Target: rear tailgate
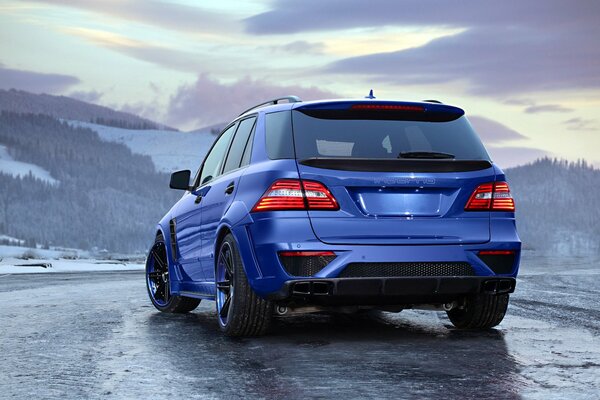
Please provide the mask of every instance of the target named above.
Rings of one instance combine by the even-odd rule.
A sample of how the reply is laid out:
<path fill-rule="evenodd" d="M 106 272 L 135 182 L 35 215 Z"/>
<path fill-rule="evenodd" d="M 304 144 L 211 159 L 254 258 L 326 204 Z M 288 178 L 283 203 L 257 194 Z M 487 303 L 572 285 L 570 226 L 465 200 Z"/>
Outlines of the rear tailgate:
<path fill-rule="evenodd" d="M 293 113 L 294 138 L 298 169 L 301 179 L 319 181 L 327 186 L 339 203 L 340 209 L 336 211 L 308 211 L 314 232 L 322 242 L 334 244 L 386 244 L 415 245 L 484 243 L 490 240 L 490 211 L 465 212 L 464 208 L 473 192 L 479 184 L 495 181 L 495 173 L 483 146 L 460 109 L 448 106 L 417 103 L 375 102 L 331 102 L 317 105 L 299 106 Z M 452 159 L 424 159 L 421 153 L 435 155 L 434 152 L 452 153 Z M 411 152 L 420 152 L 417 159 L 403 157 Z M 378 103 L 385 107 L 377 109 Z"/>
<path fill-rule="evenodd" d="M 464 208 L 471 194 L 479 184 L 495 180 L 494 171 L 491 167 L 475 171 L 426 173 L 410 172 L 388 172 L 346 171 L 318 168 L 314 166 L 317 162 L 311 161 L 312 166 L 298 163 L 301 179 L 320 181 L 328 187 L 341 206 L 339 211 L 308 211 L 314 232 L 321 241 L 334 244 L 471 244 L 488 242 L 490 238 L 489 225 L 490 211 L 465 212 Z"/>

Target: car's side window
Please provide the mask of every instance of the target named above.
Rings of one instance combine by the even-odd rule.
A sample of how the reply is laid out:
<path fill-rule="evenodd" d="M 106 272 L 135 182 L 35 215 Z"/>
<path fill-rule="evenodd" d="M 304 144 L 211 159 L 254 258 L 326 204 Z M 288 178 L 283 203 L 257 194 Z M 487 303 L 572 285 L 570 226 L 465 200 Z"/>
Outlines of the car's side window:
<path fill-rule="evenodd" d="M 200 176 L 199 185 L 202 185 L 212 180 L 220 175 L 221 168 L 223 164 L 226 152 L 229 144 L 238 124 L 234 124 L 225 131 L 219 138 L 205 159 Z"/>
<path fill-rule="evenodd" d="M 252 117 L 242 120 L 240 123 L 229 150 L 223 171 L 224 174 L 240 167 L 241 162 L 244 150 L 254 126 L 257 117 Z"/>
<path fill-rule="evenodd" d="M 256 130 L 256 123 L 255 123 L 251 133 L 246 144 L 240 165 L 240 167 L 245 166 L 250 164 L 250 161 L 251 157 L 254 138 Z"/>
<path fill-rule="evenodd" d="M 291 159 L 295 158 L 292 128 L 292 113 L 289 111 L 281 111 L 277 112 L 271 113 L 265 115 L 265 127 L 266 147 L 267 153 L 270 159 Z"/>

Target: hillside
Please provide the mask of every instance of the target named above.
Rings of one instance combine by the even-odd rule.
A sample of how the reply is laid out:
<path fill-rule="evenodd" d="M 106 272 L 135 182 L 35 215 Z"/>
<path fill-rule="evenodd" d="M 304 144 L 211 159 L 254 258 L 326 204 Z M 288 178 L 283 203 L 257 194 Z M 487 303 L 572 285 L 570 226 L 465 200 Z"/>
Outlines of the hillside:
<path fill-rule="evenodd" d="M 44 94 L 34 94 L 13 89 L 5 90 L 0 89 L 0 111 L 5 111 L 19 113 L 26 113 L 50 115 L 56 118 L 95 123 L 101 125 L 132 129 L 156 129 L 175 130 L 165 126 L 129 113 L 117 111 L 110 108 L 93 104 L 67 97 Z"/>
<path fill-rule="evenodd" d="M 552 254 L 600 254 L 600 208 L 595 201 L 599 198 L 600 170 L 592 168 L 584 162 L 573 163 L 545 158 L 526 165 L 505 170 L 516 202 L 517 222 L 520 235 L 526 248 L 548 251 Z"/>
<path fill-rule="evenodd" d="M 102 140 L 125 144 L 133 153 L 150 156 L 157 170 L 161 172 L 170 173 L 174 171 L 184 169 L 197 170 L 206 153 L 216 138 L 210 127 L 190 132 L 166 132 L 162 130 L 134 130 L 117 128 L 76 121 L 69 121 L 71 126 L 91 129 L 97 133 Z"/>
<path fill-rule="evenodd" d="M 58 183 L 47 170 L 37 165 L 15 160 L 10 154 L 7 146 L 0 144 L 0 172 L 15 177 L 23 177 L 31 174 L 35 178 L 52 184 L 56 184 Z"/>
<path fill-rule="evenodd" d="M 96 247 L 125 252 L 140 251 L 146 249 L 153 237 L 155 224 L 181 194 L 168 190 L 168 174 L 157 173 L 150 157 L 134 154 L 124 145 L 101 140 L 95 132 L 89 129 L 73 127 L 50 116 L 0 112 L 0 145 L 4 146 L 12 159 L 20 162 L 35 164 L 50 174 L 59 184 L 51 184 L 30 174 L 18 178 L 0 172 L 0 233 L 26 241 L 85 249 Z"/>
<path fill-rule="evenodd" d="M 207 126 L 194 130 L 193 130 L 188 133 L 201 133 L 208 132 L 215 136 L 219 134 L 228 124 L 228 122 L 224 122 L 220 123 L 214 124 Z"/>

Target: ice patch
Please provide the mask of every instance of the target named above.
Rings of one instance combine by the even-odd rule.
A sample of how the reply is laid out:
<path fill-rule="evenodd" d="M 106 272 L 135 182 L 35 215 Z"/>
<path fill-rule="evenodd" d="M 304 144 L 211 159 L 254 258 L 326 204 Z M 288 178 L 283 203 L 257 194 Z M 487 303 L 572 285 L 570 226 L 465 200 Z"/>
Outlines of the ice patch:
<path fill-rule="evenodd" d="M 581 388 L 593 388 L 600 391 L 600 382 L 597 378 L 599 369 L 600 349 L 598 345 L 598 338 L 588 331 L 577 327 L 569 328 L 563 327 L 544 321 L 518 317 L 509 313 L 502 326 L 509 351 L 520 364 L 520 375 L 530 382 L 523 392 L 524 398 L 541 399 L 591 398 L 585 395 Z"/>

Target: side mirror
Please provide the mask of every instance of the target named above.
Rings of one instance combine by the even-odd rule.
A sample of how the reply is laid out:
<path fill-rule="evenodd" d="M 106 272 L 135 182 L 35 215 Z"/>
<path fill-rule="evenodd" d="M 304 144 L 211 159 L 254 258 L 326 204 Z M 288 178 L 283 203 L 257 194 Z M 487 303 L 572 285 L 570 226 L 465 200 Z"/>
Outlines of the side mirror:
<path fill-rule="evenodd" d="M 191 171 L 189 170 L 182 170 L 180 171 L 172 172 L 170 180 L 170 185 L 169 185 L 171 189 L 184 190 L 189 190 L 190 188 L 189 181 L 190 183 Z"/>

